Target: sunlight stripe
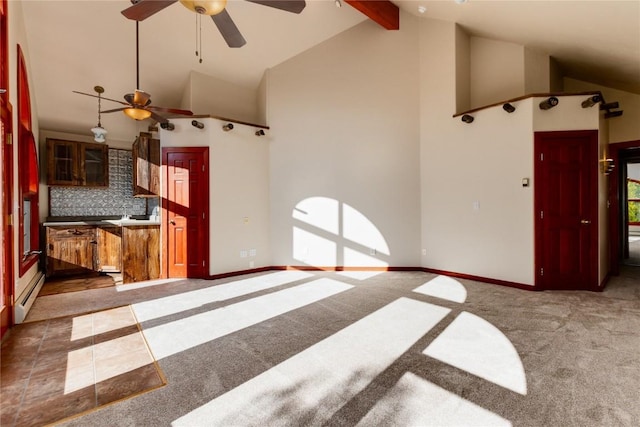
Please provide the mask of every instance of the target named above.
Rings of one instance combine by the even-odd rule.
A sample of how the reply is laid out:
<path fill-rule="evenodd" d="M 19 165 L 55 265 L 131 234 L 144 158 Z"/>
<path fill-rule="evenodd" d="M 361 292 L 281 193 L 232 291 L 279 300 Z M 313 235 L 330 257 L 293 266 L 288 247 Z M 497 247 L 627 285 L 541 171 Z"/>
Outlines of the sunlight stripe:
<path fill-rule="evenodd" d="M 469 427 L 508 427 L 512 425 L 510 421 L 456 394 L 442 388 L 408 371 L 400 379 L 375 405 L 357 425 L 362 427 L 375 425 L 394 426 L 434 426 L 443 427 L 447 426 L 456 427 L 462 426 Z"/>
<path fill-rule="evenodd" d="M 187 414 L 173 422 L 172 426 L 218 425 L 267 426 L 320 425 L 329 420 L 334 413 L 366 387 L 382 372 L 449 313 L 449 309 L 406 298 L 400 298 L 285 361 Z"/>
<path fill-rule="evenodd" d="M 132 306 L 138 321 L 141 322 L 185 311 L 211 303 L 226 300 L 279 286 L 312 277 L 311 273 L 300 271 L 284 271 L 280 272 L 253 277 L 213 286 L 134 304 Z"/>
<path fill-rule="evenodd" d="M 353 288 L 353 286 L 331 279 L 323 278 L 297 286 L 195 315 L 143 330 L 143 332 L 156 359 L 161 359 L 181 352 L 285 313 L 339 293 Z"/>

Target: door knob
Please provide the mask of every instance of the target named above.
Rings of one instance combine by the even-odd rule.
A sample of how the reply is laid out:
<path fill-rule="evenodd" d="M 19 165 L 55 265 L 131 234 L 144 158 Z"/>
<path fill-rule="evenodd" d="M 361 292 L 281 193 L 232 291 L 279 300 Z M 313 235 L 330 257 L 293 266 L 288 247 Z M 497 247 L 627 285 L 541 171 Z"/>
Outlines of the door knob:
<path fill-rule="evenodd" d="M 176 225 L 176 222 L 174 220 L 170 220 L 169 223 L 172 225 Z"/>
<path fill-rule="evenodd" d="M 581 224 L 589 224 L 592 222 L 589 220 L 583 220 L 585 219 L 581 220 Z"/>

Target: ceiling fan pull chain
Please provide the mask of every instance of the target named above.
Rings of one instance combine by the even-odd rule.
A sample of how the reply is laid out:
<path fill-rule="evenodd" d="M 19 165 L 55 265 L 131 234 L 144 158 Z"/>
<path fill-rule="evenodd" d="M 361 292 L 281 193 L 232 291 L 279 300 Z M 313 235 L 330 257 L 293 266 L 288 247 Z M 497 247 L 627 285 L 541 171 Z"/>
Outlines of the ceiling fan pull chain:
<path fill-rule="evenodd" d="M 197 58 L 199 55 L 198 36 L 198 21 L 199 15 L 197 14 L 195 14 L 195 54 Z"/>

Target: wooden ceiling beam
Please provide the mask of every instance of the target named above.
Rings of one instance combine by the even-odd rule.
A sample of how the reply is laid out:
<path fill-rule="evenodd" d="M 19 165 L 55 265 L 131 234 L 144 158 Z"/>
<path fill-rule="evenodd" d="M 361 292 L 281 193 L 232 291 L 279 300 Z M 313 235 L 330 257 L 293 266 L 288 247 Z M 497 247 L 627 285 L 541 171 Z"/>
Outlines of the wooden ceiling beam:
<path fill-rule="evenodd" d="M 387 0 L 343 0 L 347 3 L 383 27 L 388 30 L 399 30 L 399 7 Z"/>

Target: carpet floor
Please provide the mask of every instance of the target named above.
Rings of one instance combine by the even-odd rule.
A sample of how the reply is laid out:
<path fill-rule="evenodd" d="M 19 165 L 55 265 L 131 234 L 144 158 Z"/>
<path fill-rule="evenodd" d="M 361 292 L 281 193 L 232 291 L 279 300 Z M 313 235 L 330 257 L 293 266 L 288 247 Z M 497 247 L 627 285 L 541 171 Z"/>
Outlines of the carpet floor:
<path fill-rule="evenodd" d="M 281 271 L 213 281 L 187 280 L 121 286 L 38 297 L 26 321 L 34 321 L 130 305 L 152 353 L 165 376 L 167 385 L 60 423 L 66 426 L 236 426 L 395 425 L 637 426 L 640 419 L 640 406 L 637 399 L 640 380 L 640 270 L 624 266 L 620 275 L 612 279 L 603 293 L 575 291 L 533 292 L 418 272 L 353 273 Z"/>

